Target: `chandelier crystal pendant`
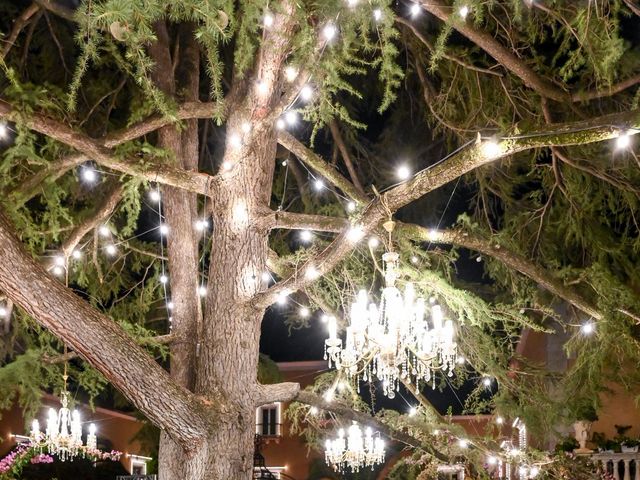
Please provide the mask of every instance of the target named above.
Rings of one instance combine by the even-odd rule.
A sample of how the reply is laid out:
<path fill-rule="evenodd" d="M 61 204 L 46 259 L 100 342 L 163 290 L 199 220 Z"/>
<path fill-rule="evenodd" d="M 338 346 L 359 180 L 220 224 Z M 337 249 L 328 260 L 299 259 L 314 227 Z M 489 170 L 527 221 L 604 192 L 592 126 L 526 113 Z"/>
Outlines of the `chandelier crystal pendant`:
<path fill-rule="evenodd" d="M 329 368 L 333 365 L 352 379 L 370 381 L 376 378 L 381 381 L 384 394 L 393 399 L 401 381 L 415 386 L 417 392 L 419 381 L 432 382 L 435 389 L 435 371 L 442 370 L 452 377 L 457 357 L 457 347 L 453 322 L 444 318 L 441 307 L 435 303 L 427 306 L 423 298 L 417 298 L 413 284 L 407 282 L 403 294 L 397 287 L 399 254 L 387 251 L 383 256 L 385 285 L 379 305 L 369 302 L 367 291 L 361 290 L 351 307 L 344 346 L 337 334 L 335 319 L 330 319 L 329 328 L 330 335 L 325 344 L 325 357 L 329 362 Z M 430 314 L 430 321 L 426 319 L 427 307 Z"/>
<path fill-rule="evenodd" d="M 82 433 L 82 426 L 80 414 L 77 410 L 71 411 L 68 407 L 68 399 L 69 393 L 66 389 L 67 374 L 64 374 L 64 387 L 61 393 L 61 407 L 57 412 L 54 408 L 50 409 L 45 433 L 41 432 L 39 423 L 37 419 L 33 420 L 32 427 L 29 438 L 32 445 L 39 446 L 50 454 L 55 455 L 62 461 L 70 460 L 77 456 L 83 448 Z M 86 451 L 97 451 L 96 429 L 94 424 L 90 424 L 87 438 Z"/>
<path fill-rule="evenodd" d="M 339 429 L 337 438 L 333 439 L 327 439 L 325 443 L 325 458 L 327 463 L 339 472 L 344 472 L 347 468 L 357 473 L 362 467 L 369 467 L 373 468 L 374 465 L 384 462 L 385 454 L 385 447 L 384 440 L 379 436 L 375 436 L 369 426 L 364 430 L 364 438 L 362 430 L 355 420 L 348 429 L 346 439 L 344 428 Z"/>

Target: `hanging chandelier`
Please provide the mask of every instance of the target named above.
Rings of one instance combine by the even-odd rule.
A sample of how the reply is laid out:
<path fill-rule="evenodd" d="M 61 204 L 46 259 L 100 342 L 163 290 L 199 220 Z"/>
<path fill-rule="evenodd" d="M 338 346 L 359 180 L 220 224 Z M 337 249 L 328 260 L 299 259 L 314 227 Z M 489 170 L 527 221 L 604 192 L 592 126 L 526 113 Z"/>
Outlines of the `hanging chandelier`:
<path fill-rule="evenodd" d="M 348 468 L 357 473 L 362 467 L 371 467 L 384 461 L 385 455 L 385 449 L 384 440 L 378 436 L 374 436 L 370 427 L 367 427 L 364 432 L 364 438 L 362 430 L 355 420 L 348 429 L 346 439 L 344 428 L 339 429 L 337 438 L 333 439 L 327 439 L 325 443 L 325 456 L 326 462 L 339 472 L 343 472 Z"/>
<path fill-rule="evenodd" d="M 407 282 L 403 294 L 396 286 L 399 255 L 394 252 L 388 252 L 383 255 L 385 285 L 379 305 L 369 302 L 367 291 L 361 290 L 351 307 L 344 346 L 338 336 L 335 317 L 330 319 L 329 330 L 330 335 L 325 344 L 325 357 L 329 362 L 329 367 L 333 365 L 352 379 L 370 381 L 376 378 L 381 382 L 384 394 L 390 398 L 394 398 L 401 382 L 414 385 L 417 392 L 420 381 L 432 382 L 435 389 L 435 371 L 442 370 L 452 377 L 457 357 L 457 347 L 453 322 L 444 319 L 441 307 L 433 302 L 427 307 L 423 298 L 417 298 L 412 284 Z M 425 319 L 428 307 L 431 321 Z"/>
<path fill-rule="evenodd" d="M 82 439 L 82 427 L 80 413 L 75 409 L 72 413 L 68 407 L 68 399 L 69 393 L 66 388 L 67 376 L 65 371 L 64 380 L 64 387 L 61 393 L 61 407 L 57 412 L 54 408 L 50 409 L 45 433 L 41 432 L 38 420 L 34 419 L 29 437 L 32 445 L 41 447 L 50 454 L 58 456 L 61 461 L 71 460 L 81 452 L 85 450 L 90 453 L 97 451 L 96 428 L 94 424 L 90 424 L 85 448 Z"/>

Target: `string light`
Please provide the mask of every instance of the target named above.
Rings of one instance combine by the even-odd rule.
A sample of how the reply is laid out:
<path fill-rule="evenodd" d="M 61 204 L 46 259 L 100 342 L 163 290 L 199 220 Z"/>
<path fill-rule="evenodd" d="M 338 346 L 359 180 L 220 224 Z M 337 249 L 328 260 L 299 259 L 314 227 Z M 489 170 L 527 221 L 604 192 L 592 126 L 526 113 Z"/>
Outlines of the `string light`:
<path fill-rule="evenodd" d="M 267 273 L 266 271 L 261 274 L 261 278 L 263 282 L 270 282 L 271 278 L 271 276 L 268 271 Z"/>
<path fill-rule="evenodd" d="M 347 211 L 352 212 L 354 212 L 356 209 L 356 203 L 353 201 L 349 201 L 347 204 Z"/>
<path fill-rule="evenodd" d="M 170 301 L 168 302 L 167 303 L 167 307 L 169 310 L 173 310 L 175 305 L 174 306 L 174 302 Z"/>
<path fill-rule="evenodd" d="M 8 135 L 9 133 L 9 129 L 6 123 L 4 122 L 0 122 L 0 137 L 1 139 L 5 139 Z"/>
<path fill-rule="evenodd" d="M 492 382 L 491 378 L 487 377 L 486 377 L 484 378 L 483 379 L 483 385 L 486 387 L 490 387 L 492 383 Z"/>
<path fill-rule="evenodd" d="M 308 267 L 305 273 L 305 277 L 309 280 L 314 280 L 320 277 L 320 273 L 315 267 L 311 266 L 309 267 Z"/>
<path fill-rule="evenodd" d="M 302 230 L 300 233 L 300 238 L 303 242 L 307 243 L 309 242 L 313 239 L 313 235 L 311 231 L 307 230 Z"/>
<path fill-rule="evenodd" d="M 302 100 L 306 102 L 310 101 L 313 97 L 313 88 L 309 85 L 304 85 L 301 90 L 300 92 L 300 96 Z"/>
<path fill-rule="evenodd" d="M 78 260 L 82 257 L 82 253 L 80 250 L 76 249 L 72 251 L 72 257 L 77 260 Z"/>
<path fill-rule="evenodd" d="M 298 71 L 295 67 L 291 66 L 287 66 L 284 71 L 286 80 L 289 82 L 293 82 L 297 77 L 298 75 Z"/>
<path fill-rule="evenodd" d="M 369 238 L 368 242 L 368 246 L 373 249 L 377 248 L 379 245 L 379 241 L 377 237 L 373 236 Z"/>
<path fill-rule="evenodd" d="M 383 14 L 381 9 L 377 8 L 373 11 L 373 16 L 375 20 L 379 22 L 382 18 Z"/>
<path fill-rule="evenodd" d="M 99 235 L 103 237 L 107 237 L 110 236 L 111 232 L 108 226 L 107 225 L 104 225 L 100 226 L 98 231 Z"/>
<path fill-rule="evenodd" d="M 288 301 L 288 297 L 289 293 L 287 292 L 282 292 L 278 294 L 277 304 L 281 306 L 282 306 L 286 305 Z"/>
<path fill-rule="evenodd" d="M 94 183 L 97 179 L 98 176 L 96 171 L 93 167 L 89 166 L 86 166 L 82 168 L 81 176 L 82 175 L 83 180 L 89 183 Z"/>
<path fill-rule="evenodd" d="M 6 307 L 3 305 L 1 305 L 0 308 L 0 317 L 6 317 L 8 315 L 8 311 Z"/>
<path fill-rule="evenodd" d="M 307 318 L 310 316 L 310 312 L 309 308 L 305 307 L 301 307 L 299 310 L 299 315 L 303 318 Z"/>
<path fill-rule="evenodd" d="M 241 147 L 242 145 L 242 140 L 240 136 L 236 134 L 230 134 L 228 138 L 229 144 L 232 148 L 236 149 Z"/>
<path fill-rule="evenodd" d="M 269 28 L 273 26 L 274 21 L 274 17 L 273 16 L 270 12 L 266 12 L 263 18 L 263 24 L 265 28 Z"/>
<path fill-rule="evenodd" d="M 419 4 L 415 3 L 413 3 L 410 8 L 410 13 L 412 17 L 415 17 L 421 13 L 421 9 Z"/>
<path fill-rule="evenodd" d="M 500 416 L 497 416 L 495 420 L 496 424 L 501 425 L 504 423 L 504 418 Z"/>
<path fill-rule="evenodd" d="M 169 226 L 163 223 L 159 227 L 159 231 L 162 236 L 167 235 L 169 232 Z"/>
<path fill-rule="evenodd" d="M 309 411 L 310 414 L 315 415 L 318 413 L 318 408 L 314 406 L 312 406 Z"/>
<path fill-rule="evenodd" d="M 489 456 L 487 459 L 487 463 L 490 465 L 496 465 L 498 461 L 498 459 L 494 456 Z"/>
<path fill-rule="evenodd" d="M 456 360 L 456 363 L 460 365 L 461 365 L 465 364 L 466 360 L 463 356 L 458 356 Z"/>
<path fill-rule="evenodd" d="M 411 407 L 408 414 L 411 417 L 415 416 L 417 413 L 417 408 L 415 407 Z"/>
<path fill-rule="evenodd" d="M 256 84 L 256 90 L 258 94 L 262 95 L 266 95 L 269 91 L 268 86 L 264 81 L 258 81 Z"/>
<path fill-rule="evenodd" d="M 465 20 L 469 12 L 469 7 L 465 5 L 459 9 L 459 12 L 460 16 Z"/>
<path fill-rule="evenodd" d="M 195 222 L 195 226 L 196 230 L 201 232 L 208 228 L 208 221 L 205 219 L 200 219 Z"/>
<path fill-rule="evenodd" d="M 586 335 L 588 335 L 592 334 L 595 330 L 595 325 L 591 322 L 586 322 L 588 323 L 584 323 L 581 327 L 581 332 Z"/>
<path fill-rule="evenodd" d="M 458 442 L 458 446 L 463 449 L 465 449 L 467 448 L 469 444 L 468 440 L 464 439 L 459 439 Z"/>
<path fill-rule="evenodd" d="M 286 125 L 285 120 L 281 119 L 283 118 L 278 118 L 276 121 L 276 128 L 280 130 L 282 130 L 284 129 Z"/>
<path fill-rule="evenodd" d="M 625 149 L 629 147 L 631 143 L 631 139 L 630 132 L 627 131 L 625 132 L 620 133 L 616 140 L 616 148 L 620 150 Z"/>
<path fill-rule="evenodd" d="M 158 189 L 154 189 L 149 192 L 149 197 L 152 202 L 156 203 L 160 202 L 161 198 L 161 197 L 160 193 Z"/>
<path fill-rule="evenodd" d="M 419 260 L 417 256 L 413 255 L 415 256 L 410 257 L 412 258 L 410 259 L 412 264 L 417 264 Z"/>
<path fill-rule="evenodd" d="M 405 180 L 409 178 L 411 174 L 411 171 L 408 166 L 404 165 L 402 165 L 397 168 L 396 174 L 397 178 L 401 180 Z"/>
<path fill-rule="evenodd" d="M 207 293 L 207 287 L 204 285 L 200 285 L 198 288 L 198 295 L 203 298 L 206 297 Z"/>
<path fill-rule="evenodd" d="M 243 122 L 241 126 L 241 129 L 244 134 L 249 134 L 252 128 L 252 127 L 250 122 Z"/>
<path fill-rule="evenodd" d="M 495 141 L 491 140 L 483 143 L 482 146 L 482 151 L 485 157 L 490 158 L 494 158 L 499 156 L 502 152 L 500 145 Z"/>
<path fill-rule="evenodd" d="M 335 25 L 331 23 L 327 23 L 329 24 L 325 25 L 322 32 L 325 39 L 328 41 L 332 40 L 336 35 L 337 33 L 337 29 Z"/>
<path fill-rule="evenodd" d="M 358 4 L 358 0 L 347 0 L 347 4 L 350 8 L 354 8 Z"/>
<path fill-rule="evenodd" d="M 54 258 L 54 264 L 57 266 L 64 267 L 66 262 L 64 257 L 60 255 L 59 255 Z"/>
<path fill-rule="evenodd" d="M 112 244 L 108 244 L 105 249 L 107 254 L 111 256 L 115 255 L 117 251 L 116 246 Z"/>
<path fill-rule="evenodd" d="M 232 169 L 233 165 L 233 163 L 232 162 L 227 160 L 222 163 L 222 167 L 223 171 L 229 171 Z"/>
<path fill-rule="evenodd" d="M 320 179 L 316 179 L 314 182 L 314 187 L 316 191 L 320 191 L 321 190 L 325 187 L 324 182 Z"/>
<path fill-rule="evenodd" d="M 168 282 L 168 278 L 167 275 L 163 274 L 159 277 L 159 281 L 163 284 L 166 284 Z"/>
<path fill-rule="evenodd" d="M 64 272 L 64 270 L 62 267 L 58 266 L 54 266 L 52 270 L 53 274 L 57 276 L 62 276 Z"/>
<path fill-rule="evenodd" d="M 288 125 L 292 126 L 296 125 L 299 119 L 298 114 L 296 111 L 290 110 L 285 113 L 285 120 Z"/>
<path fill-rule="evenodd" d="M 355 243 L 359 242 L 364 236 L 365 234 L 362 226 L 360 225 L 354 225 L 348 230 L 347 234 L 347 238 L 350 242 Z"/>

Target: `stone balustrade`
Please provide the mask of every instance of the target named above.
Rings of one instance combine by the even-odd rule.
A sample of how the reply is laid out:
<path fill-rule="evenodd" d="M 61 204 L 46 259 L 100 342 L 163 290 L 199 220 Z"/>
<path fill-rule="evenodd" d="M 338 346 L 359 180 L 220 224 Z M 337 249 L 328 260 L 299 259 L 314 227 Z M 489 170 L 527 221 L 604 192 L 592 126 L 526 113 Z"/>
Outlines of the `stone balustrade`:
<path fill-rule="evenodd" d="M 614 480 L 640 480 L 640 453 L 595 453 L 591 455 L 591 459 L 595 464 L 599 465 L 602 470 L 612 473 Z"/>

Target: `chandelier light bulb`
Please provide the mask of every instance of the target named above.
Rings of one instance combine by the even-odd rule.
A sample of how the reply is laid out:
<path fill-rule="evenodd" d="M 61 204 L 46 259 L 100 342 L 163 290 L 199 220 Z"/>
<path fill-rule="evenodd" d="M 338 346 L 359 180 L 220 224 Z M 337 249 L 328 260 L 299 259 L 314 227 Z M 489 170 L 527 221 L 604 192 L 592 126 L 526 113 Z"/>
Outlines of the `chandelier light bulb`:
<path fill-rule="evenodd" d="M 337 29 L 336 26 L 331 23 L 327 23 L 329 24 L 325 25 L 322 32 L 325 39 L 325 40 L 330 41 L 335 37 L 337 33 Z"/>
<path fill-rule="evenodd" d="M 403 181 L 408 179 L 411 175 L 411 171 L 407 165 L 402 165 L 397 168 L 396 175 L 399 180 Z"/>
<path fill-rule="evenodd" d="M 285 78 L 288 82 L 292 82 L 296 79 L 298 75 L 298 71 L 295 67 L 291 66 L 287 66 L 284 71 L 285 77 Z"/>
<path fill-rule="evenodd" d="M 412 17 L 414 17 L 418 16 L 421 12 L 421 8 L 419 4 L 417 3 L 413 3 L 410 8 L 410 13 Z"/>
<path fill-rule="evenodd" d="M 344 472 L 348 470 L 355 472 L 368 467 L 373 468 L 375 464 L 383 463 L 385 455 L 385 445 L 378 432 L 374 435 L 372 428 L 366 428 L 364 433 L 357 422 L 353 422 L 346 433 L 342 428 L 337 431 L 337 438 L 325 440 L 325 458 L 326 462 L 339 472 Z"/>
<path fill-rule="evenodd" d="M 161 197 L 160 193 L 158 189 L 154 189 L 149 191 L 149 197 L 152 202 L 156 203 L 160 202 L 161 198 Z"/>

